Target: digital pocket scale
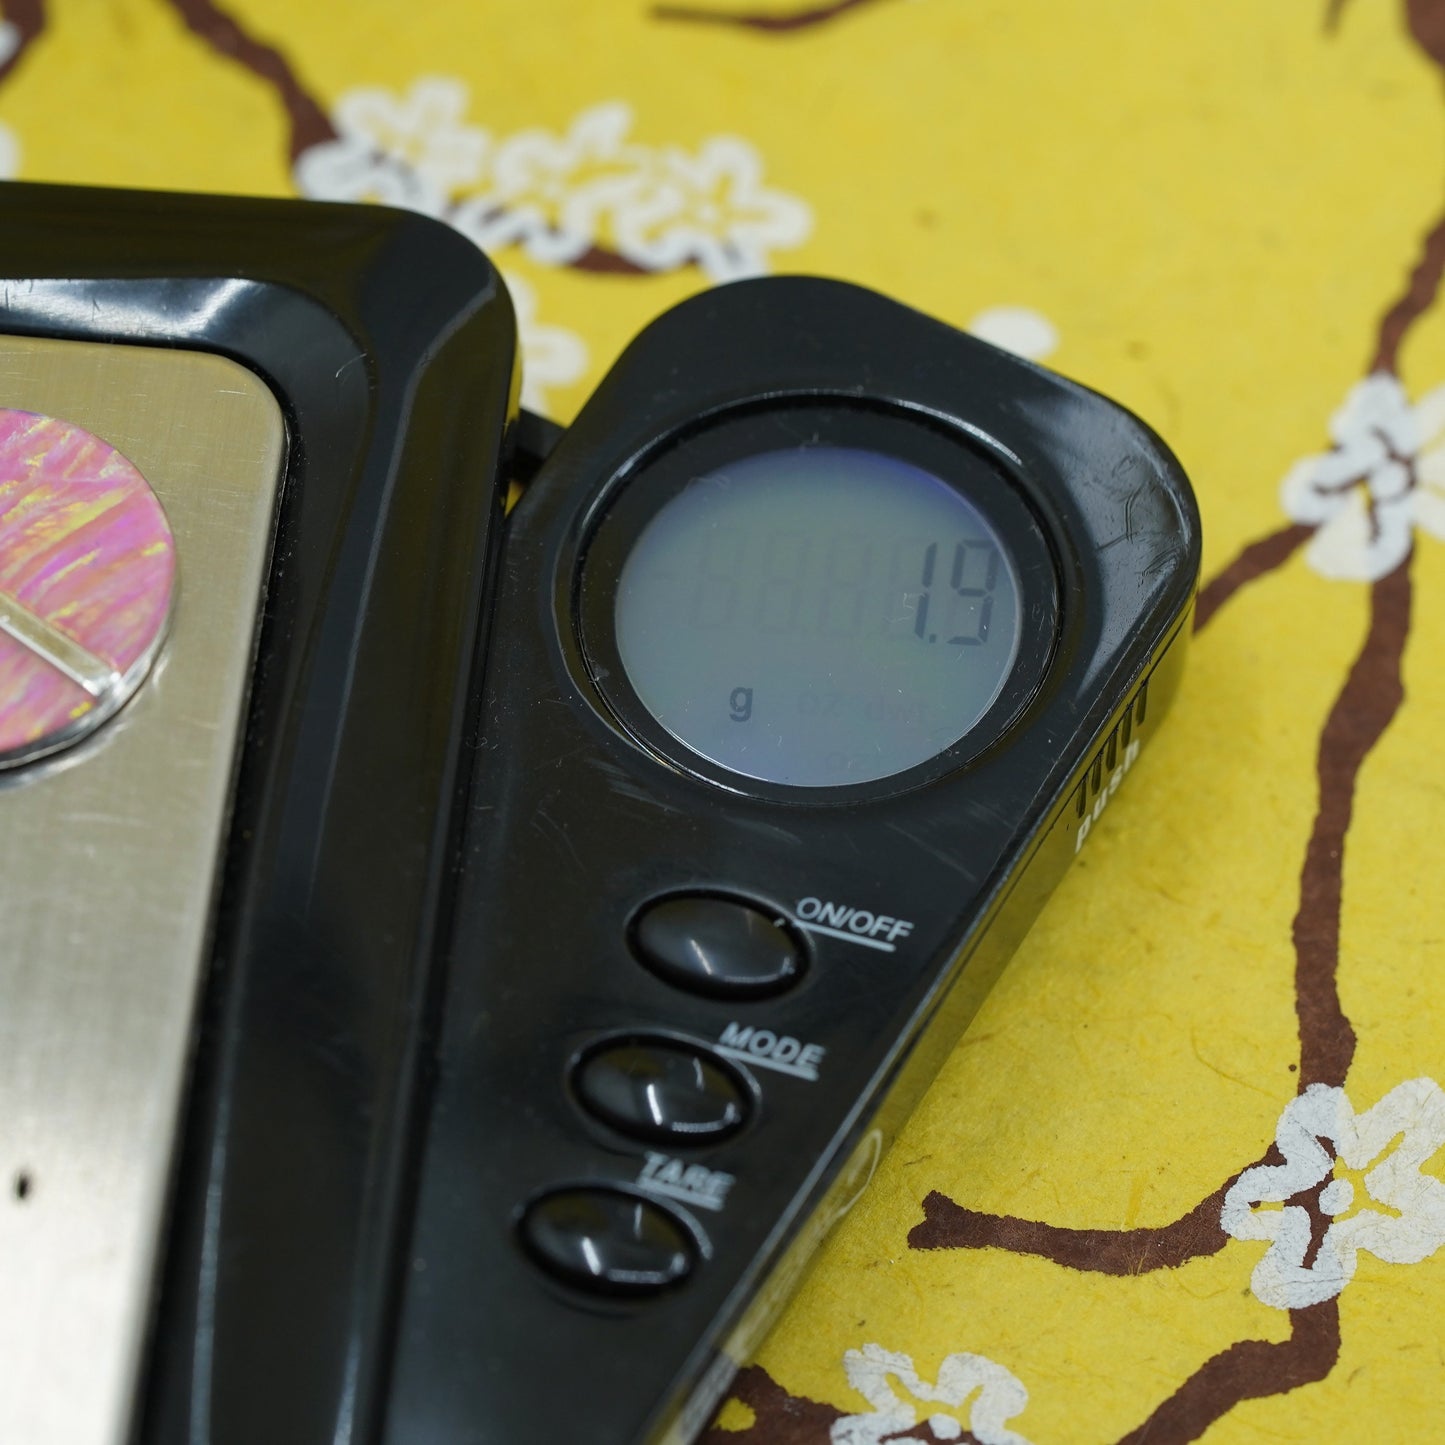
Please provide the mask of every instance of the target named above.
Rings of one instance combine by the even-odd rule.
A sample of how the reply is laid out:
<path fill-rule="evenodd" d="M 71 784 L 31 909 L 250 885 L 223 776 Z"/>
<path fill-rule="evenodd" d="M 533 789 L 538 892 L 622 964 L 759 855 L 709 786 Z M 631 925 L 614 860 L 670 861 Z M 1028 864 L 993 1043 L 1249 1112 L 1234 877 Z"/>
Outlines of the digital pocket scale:
<path fill-rule="evenodd" d="M 1103 398 L 855 286 L 797 278 L 738 283 L 687 301 L 642 332 L 564 434 L 516 411 L 515 323 L 494 270 L 467 242 L 423 217 L 371 209 L 10 186 L 0 196 L 7 241 L 0 341 L 0 1177 L 0 1438 L 38 1445 L 522 1445 L 578 1436 L 625 1445 L 692 1439 L 928 1081 L 1159 722 L 1182 668 L 1199 557 L 1198 516 L 1179 465 L 1146 426 Z M 500 501 L 512 479 L 531 479 L 504 528 Z"/>

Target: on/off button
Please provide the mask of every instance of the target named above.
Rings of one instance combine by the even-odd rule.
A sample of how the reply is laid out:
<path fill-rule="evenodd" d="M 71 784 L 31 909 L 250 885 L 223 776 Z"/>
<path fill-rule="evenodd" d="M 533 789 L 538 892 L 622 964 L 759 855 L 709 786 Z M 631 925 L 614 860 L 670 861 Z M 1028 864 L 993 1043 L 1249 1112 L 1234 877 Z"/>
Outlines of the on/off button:
<path fill-rule="evenodd" d="M 806 956 L 792 931 L 777 914 L 727 897 L 689 893 L 663 897 L 646 906 L 632 923 L 631 940 L 635 953 L 649 969 L 674 986 L 715 997 L 742 998 L 776 994 L 796 984 L 802 976 Z"/>
<path fill-rule="evenodd" d="M 171 609 L 176 569 L 174 540 L 161 504 L 138 469 L 114 447 L 72 422 L 18 410 L 0 408 L 0 769 L 23 764 L 78 742 L 114 715 L 142 684 L 161 647 Z"/>

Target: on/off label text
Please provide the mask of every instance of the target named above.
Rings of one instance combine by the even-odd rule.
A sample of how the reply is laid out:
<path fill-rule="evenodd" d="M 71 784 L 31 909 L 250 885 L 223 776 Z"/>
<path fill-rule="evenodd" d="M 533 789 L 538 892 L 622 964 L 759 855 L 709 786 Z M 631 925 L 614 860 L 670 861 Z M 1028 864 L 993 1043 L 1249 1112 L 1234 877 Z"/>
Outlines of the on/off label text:
<path fill-rule="evenodd" d="M 799 900 L 795 911 L 799 924 L 810 932 L 822 934 L 879 951 L 894 952 L 898 941 L 907 938 L 915 927 L 912 921 L 863 908 L 816 897 L 810 896 Z"/>

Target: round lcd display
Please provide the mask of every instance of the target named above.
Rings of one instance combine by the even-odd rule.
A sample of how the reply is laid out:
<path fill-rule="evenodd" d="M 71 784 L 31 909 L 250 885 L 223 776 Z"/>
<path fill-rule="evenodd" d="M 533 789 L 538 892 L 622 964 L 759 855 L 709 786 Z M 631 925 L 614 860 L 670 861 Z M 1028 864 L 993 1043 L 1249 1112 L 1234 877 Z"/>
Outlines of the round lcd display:
<path fill-rule="evenodd" d="M 1022 609 L 1018 568 L 989 516 L 953 484 L 900 457 L 863 447 L 813 444 L 756 452 L 695 476 L 657 510 L 634 539 L 616 582 L 614 621 L 617 652 L 635 695 L 667 733 L 700 756 L 742 777 L 799 788 L 841 787 L 884 779 L 916 767 L 954 746 L 984 717 L 1006 684 L 1019 649 Z"/>

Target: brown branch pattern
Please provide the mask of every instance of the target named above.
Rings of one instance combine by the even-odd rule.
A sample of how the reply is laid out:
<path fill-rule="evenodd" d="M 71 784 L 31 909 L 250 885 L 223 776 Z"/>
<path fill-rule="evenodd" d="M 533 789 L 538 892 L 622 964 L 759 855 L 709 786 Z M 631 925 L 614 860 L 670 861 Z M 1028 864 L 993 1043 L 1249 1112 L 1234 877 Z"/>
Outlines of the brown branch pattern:
<path fill-rule="evenodd" d="M 1401 296 L 1386 312 L 1381 322 L 1376 349 L 1370 365 L 1371 371 L 1397 372 L 1400 348 L 1409 330 L 1433 305 L 1439 294 L 1442 278 L 1445 274 L 1445 216 L 1442 216 L 1426 235 L 1419 259 Z"/>
<path fill-rule="evenodd" d="M 1397 373 L 1400 347 L 1410 328 L 1436 302 L 1445 268 L 1445 214 L 1425 237 L 1419 260 L 1398 300 L 1386 311 L 1380 325 L 1375 352 L 1369 370 Z M 1413 39 L 1427 57 L 1445 72 L 1445 0 L 1405 0 L 1404 8 L 1407 27 Z M 1326 30 L 1332 31 L 1337 28 L 1348 0 L 1330 0 L 1326 16 Z"/>
<path fill-rule="evenodd" d="M 661 4 L 653 6 L 651 18 L 666 22 L 690 22 L 755 30 L 767 34 L 793 33 L 827 24 L 850 12 L 879 3 L 879 0 L 833 0 L 833 2 L 783 14 L 767 12 L 733 12 L 712 7 L 675 4 Z"/>
<path fill-rule="evenodd" d="M 1445 69 L 1445 0 L 1404 0 L 1406 24 L 1415 42 L 1428 57 Z M 1324 22 L 1326 34 L 1333 34 L 1338 30 L 1349 0 L 1327 0 Z"/>
<path fill-rule="evenodd" d="M 1291 1337 L 1285 1342 L 1239 1341 L 1209 1360 L 1155 1410 L 1141 1425 L 1122 1438 L 1117 1445 L 1179 1445 L 1199 1439 L 1213 1424 L 1244 1400 L 1272 1397 L 1324 1379 L 1336 1365 L 1340 1347 L 1338 1301 L 1332 1299 L 1310 1308 L 1290 1312 Z"/>
<path fill-rule="evenodd" d="M 1044 1258 L 1058 1265 L 1079 1271 L 1129 1276 L 1178 1267 L 1191 1260 L 1219 1253 L 1228 1241 L 1218 1224 L 1224 1196 L 1237 1174 L 1182 1216 L 1167 1225 L 1128 1229 L 1094 1229 L 1072 1228 L 967 1209 L 936 1190 L 923 1200 L 924 1220 L 906 1236 L 910 1248 L 921 1250 L 999 1248 L 1018 1254 Z"/>
<path fill-rule="evenodd" d="M 616 252 L 593 244 L 585 253 L 568 263 L 575 269 L 598 274 L 638 276 L 652 274 L 647 268 L 636 263 Z"/>
<path fill-rule="evenodd" d="M 289 158 L 294 161 L 306 148 L 335 138 L 336 133 L 323 108 L 306 89 L 282 51 L 251 36 L 232 15 L 210 0 L 168 0 L 190 31 L 220 54 L 241 65 L 272 88 L 284 108 L 290 124 Z"/>
<path fill-rule="evenodd" d="M 44 31 L 46 24 L 45 0 L 4 0 L 3 17 L 16 30 L 16 45 L 0 67 L 0 84 L 8 79 L 20 64 L 31 45 Z"/>
<path fill-rule="evenodd" d="M 1445 70 L 1445 0 L 1406 0 L 1406 20 L 1412 36 L 1423 52 L 1441 68 Z"/>
<path fill-rule="evenodd" d="M 1410 557 L 1371 588 L 1371 623 L 1363 646 L 1323 727 L 1317 761 L 1319 802 L 1301 873 L 1299 906 L 1291 928 L 1296 958 L 1295 992 L 1300 1042 L 1299 1092 L 1316 1082 L 1342 1086 L 1354 1053 L 1355 1033 L 1340 1003 L 1337 981 L 1345 851 L 1359 771 L 1403 703 L 1402 661 L 1411 615 Z"/>
<path fill-rule="evenodd" d="M 1201 587 L 1196 602 L 1194 630 L 1201 631 L 1224 604 L 1242 588 L 1281 568 L 1313 534 L 1313 528 L 1305 524 L 1291 523 L 1248 544 L 1233 560 Z"/>
<path fill-rule="evenodd" d="M 749 1365 L 738 1372 L 729 1391 L 729 1396 L 753 1412 L 754 1422 L 740 1430 L 724 1430 L 714 1422 L 698 1440 L 697 1445 L 829 1445 L 831 1426 L 843 1416 L 843 1412 L 829 1405 L 787 1392 L 761 1366 Z"/>

